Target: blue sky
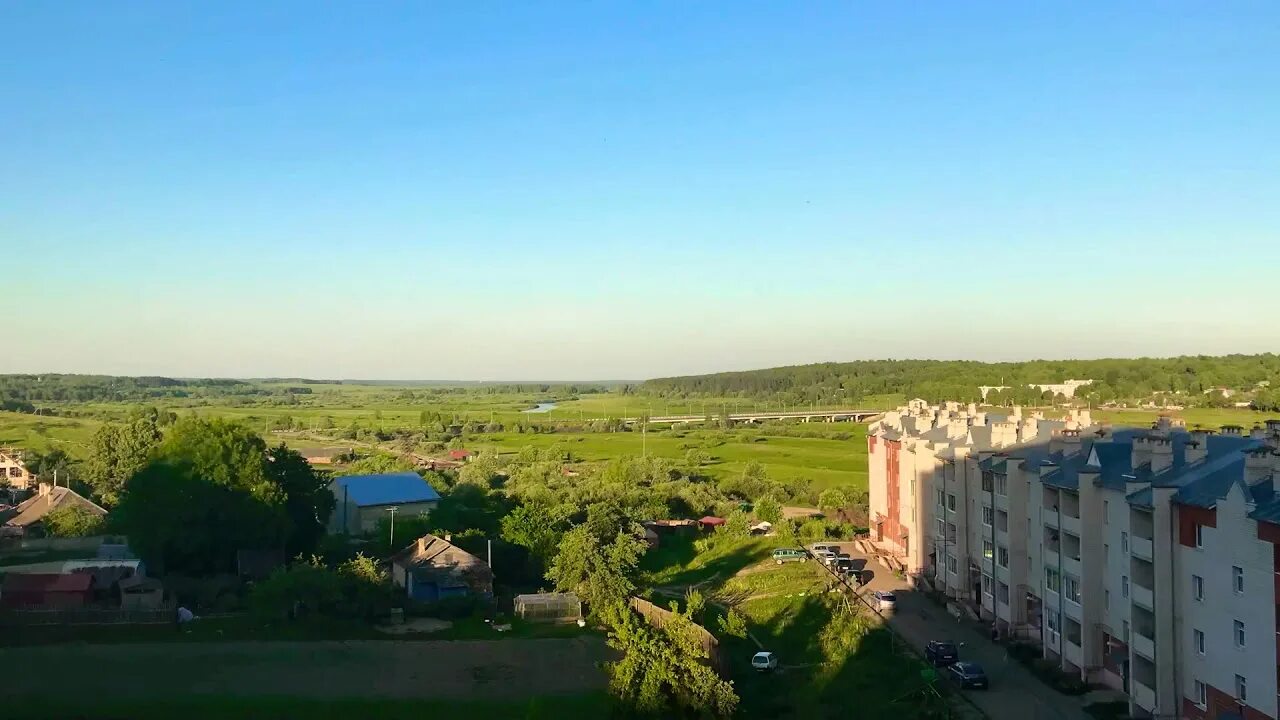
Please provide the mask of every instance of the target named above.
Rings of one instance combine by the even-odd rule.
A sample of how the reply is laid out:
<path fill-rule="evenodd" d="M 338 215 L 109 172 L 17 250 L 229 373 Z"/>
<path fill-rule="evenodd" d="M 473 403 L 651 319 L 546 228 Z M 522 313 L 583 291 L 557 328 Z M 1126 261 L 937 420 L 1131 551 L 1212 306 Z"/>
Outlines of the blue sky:
<path fill-rule="evenodd" d="M 0 307 L 10 333 L 0 370 L 239 376 L 286 375 L 374 378 L 628 378 L 885 356 L 1004 359 L 1280 350 L 1273 299 L 1280 251 L 1280 12 L 1276 3 L 865 4 L 861 3 L 11 3 L 0 4 L 0 249 L 11 270 Z"/>

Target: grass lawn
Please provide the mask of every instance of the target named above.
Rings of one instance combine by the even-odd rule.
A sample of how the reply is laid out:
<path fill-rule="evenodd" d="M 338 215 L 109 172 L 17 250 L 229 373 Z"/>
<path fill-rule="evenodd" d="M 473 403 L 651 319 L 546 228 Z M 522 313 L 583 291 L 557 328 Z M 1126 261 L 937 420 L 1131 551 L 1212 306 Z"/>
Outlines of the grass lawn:
<path fill-rule="evenodd" d="M 709 601 L 702 624 L 718 636 L 729 674 L 741 699 L 738 718 L 765 718 L 927 717 L 943 703 L 922 677 L 923 664 L 912 655 L 899 652 L 887 630 L 842 607 L 837 594 L 827 592 L 826 573 L 814 562 L 777 565 L 769 558 L 772 548 L 795 545 L 783 539 L 766 537 L 722 541 L 700 554 L 690 541 L 672 541 L 645 556 L 643 563 L 645 584 L 673 586 L 697 584 Z M 719 630 L 723 605 L 732 607 L 745 616 L 752 639 L 728 636 Z M 760 675 L 750 667 L 750 657 L 761 647 L 779 655 L 781 671 Z M 665 605 L 672 597 L 655 594 L 655 600 Z"/>
<path fill-rule="evenodd" d="M 73 456 L 82 457 L 87 452 L 89 443 L 100 422 L 90 419 L 37 415 L 8 412 L 0 412 L 0 447 L 13 447 L 44 452 L 57 448 Z"/>

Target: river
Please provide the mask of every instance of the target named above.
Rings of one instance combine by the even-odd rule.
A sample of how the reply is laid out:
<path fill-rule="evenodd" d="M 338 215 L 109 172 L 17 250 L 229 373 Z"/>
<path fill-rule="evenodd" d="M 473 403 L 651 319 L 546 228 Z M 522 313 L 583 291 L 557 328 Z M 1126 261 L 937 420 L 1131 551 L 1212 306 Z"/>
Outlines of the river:
<path fill-rule="evenodd" d="M 537 403 L 534 408 L 527 409 L 522 411 L 524 413 L 547 413 L 557 407 L 557 403 L 553 402 L 547 402 L 543 403 Z"/>

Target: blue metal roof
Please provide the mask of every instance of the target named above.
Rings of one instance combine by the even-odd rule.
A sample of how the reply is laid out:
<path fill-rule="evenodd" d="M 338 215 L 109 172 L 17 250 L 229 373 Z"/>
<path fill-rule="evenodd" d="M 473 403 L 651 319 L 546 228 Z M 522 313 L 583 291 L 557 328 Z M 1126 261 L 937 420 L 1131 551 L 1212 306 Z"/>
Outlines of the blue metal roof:
<path fill-rule="evenodd" d="M 337 484 L 347 499 L 358 506 L 371 506 L 434 501 L 439 500 L 441 496 L 421 476 L 414 472 L 346 476 L 336 479 Z"/>

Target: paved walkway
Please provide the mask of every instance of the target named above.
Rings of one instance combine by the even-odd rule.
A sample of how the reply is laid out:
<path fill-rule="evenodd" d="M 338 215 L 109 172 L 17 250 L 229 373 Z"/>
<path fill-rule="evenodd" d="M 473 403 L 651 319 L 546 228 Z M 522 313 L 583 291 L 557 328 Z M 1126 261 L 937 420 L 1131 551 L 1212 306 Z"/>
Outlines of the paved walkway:
<path fill-rule="evenodd" d="M 983 666 L 990 680 L 991 689 L 986 691 L 963 690 L 982 711 L 994 720 L 1092 720 L 1084 710 L 1082 697 L 1064 695 L 1044 684 L 971 623 L 958 620 L 882 566 L 870 559 L 866 567 L 875 574 L 868 585 L 871 590 L 893 590 L 897 598 L 895 611 L 889 615 L 889 625 L 901 636 L 921 651 L 929 640 L 950 640 L 960 645 L 960 658 L 977 662 Z M 850 542 L 842 547 L 854 558 L 867 559 Z"/>

